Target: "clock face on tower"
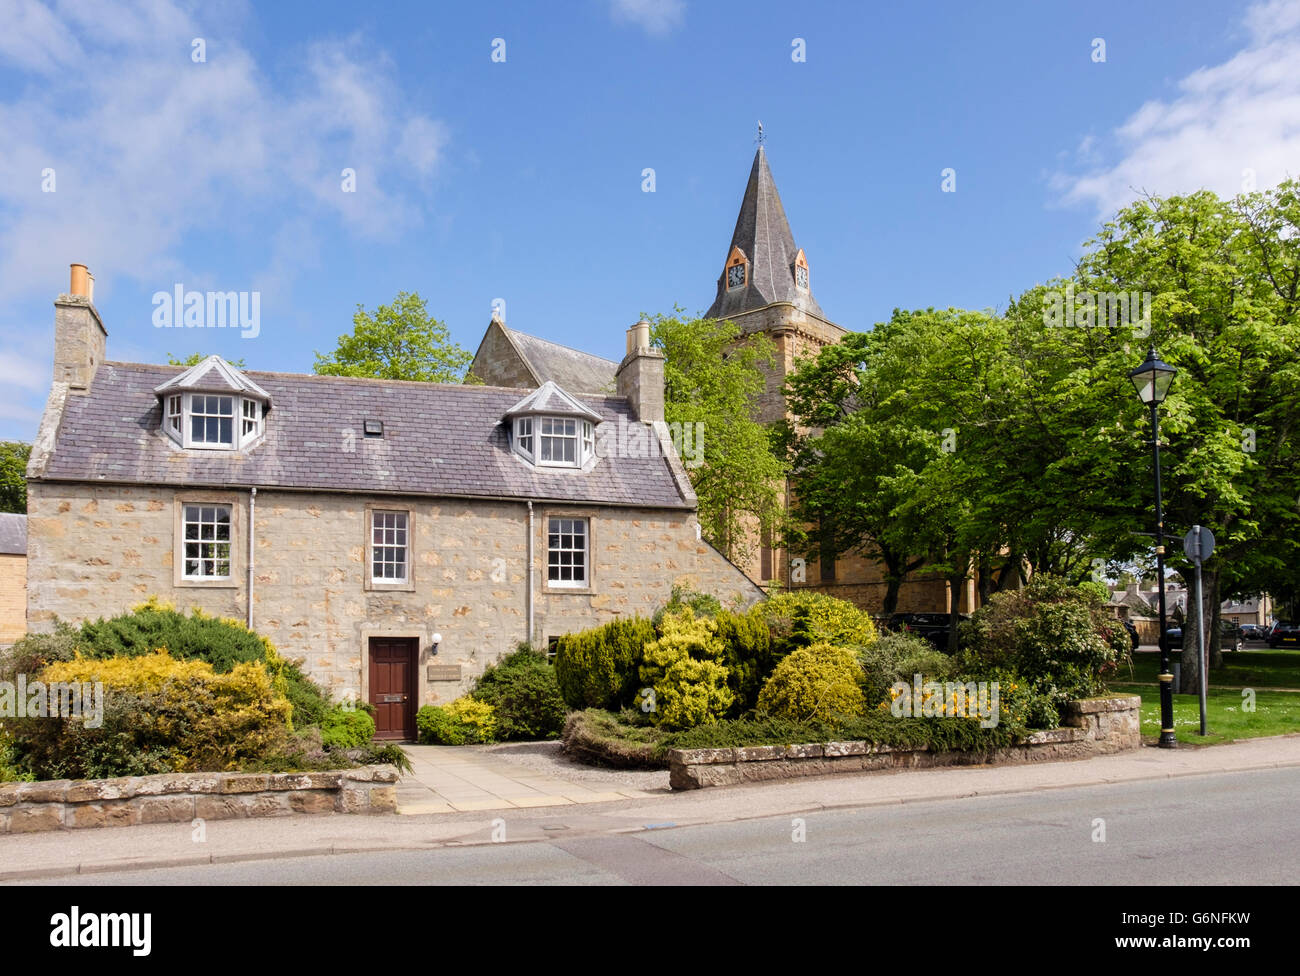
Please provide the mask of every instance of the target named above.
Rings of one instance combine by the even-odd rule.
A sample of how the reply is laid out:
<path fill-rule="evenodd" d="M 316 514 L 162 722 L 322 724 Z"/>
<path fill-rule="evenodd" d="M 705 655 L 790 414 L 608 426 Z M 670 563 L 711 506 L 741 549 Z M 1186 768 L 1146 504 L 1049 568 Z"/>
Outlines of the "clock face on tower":
<path fill-rule="evenodd" d="M 808 286 L 808 269 L 798 265 L 795 269 L 796 284 L 801 288 L 806 289 Z"/>
<path fill-rule="evenodd" d="M 745 282 L 745 269 L 744 265 L 735 265 L 727 269 L 727 285 L 728 289 L 742 286 Z"/>

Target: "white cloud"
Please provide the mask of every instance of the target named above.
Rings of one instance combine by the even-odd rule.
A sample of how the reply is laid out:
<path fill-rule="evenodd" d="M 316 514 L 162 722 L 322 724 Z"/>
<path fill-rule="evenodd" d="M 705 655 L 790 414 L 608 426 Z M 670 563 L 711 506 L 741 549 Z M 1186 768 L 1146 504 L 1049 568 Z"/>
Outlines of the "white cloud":
<path fill-rule="evenodd" d="M 684 16 L 685 7 L 684 0 L 610 0 L 612 16 L 617 23 L 630 23 L 639 26 L 649 34 L 659 36 L 665 35 L 681 24 Z"/>
<path fill-rule="evenodd" d="M 1252 6 L 1244 16 L 1245 46 L 1226 62 L 1198 69 L 1178 82 L 1178 95 L 1167 100 L 1151 100 L 1140 107 L 1114 132 L 1108 148 L 1105 139 L 1085 147 L 1119 159 L 1083 173 L 1058 173 L 1051 182 L 1067 203 L 1094 204 L 1100 217 L 1108 217 L 1143 193 L 1180 194 L 1206 188 L 1226 197 L 1242 192 L 1249 171 L 1260 190 L 1275 184 L 1300 169 L 1300 30 L 1300 0 L 1272 0 Z"/>
<path fill-rule="evenodd" d="M 84 260 L 103 282 L 128 275 L 150 286 L 188 273 L 174 258 L 188 239 L 216 232 L 236 238 L 256 227 L 257 243 L 274 238 L 278 227 L 342 223 L 349 232 L 379 238 L 393 235 L 424 220 L 422 182 L 435 172 L 447 141 L 445 125 L 411 109 L 395 83 L 393 66 L 358 37 L 319 41 L 300 50 L 278 51 L 275 66 L 295 79 L 290 84 L 273 80 L 239 39 L 243 8 L 203 8 L 202 19 L 170 0 L 124 0 L 92 5 L 60 1 L 53 7 L 30 0 L 0 0 L 0 66 L 28 74 L 31 83 L 0 100 L 0 301 L 48 293 L 51 265 Z M 191 61 L 191 40 L 205 38 L 207 62 Z M 357 193 L 342 192 L 342 169 L 355 169 Z M 56 192 L 41 192 L 42 171 L 55 172 Z"/>

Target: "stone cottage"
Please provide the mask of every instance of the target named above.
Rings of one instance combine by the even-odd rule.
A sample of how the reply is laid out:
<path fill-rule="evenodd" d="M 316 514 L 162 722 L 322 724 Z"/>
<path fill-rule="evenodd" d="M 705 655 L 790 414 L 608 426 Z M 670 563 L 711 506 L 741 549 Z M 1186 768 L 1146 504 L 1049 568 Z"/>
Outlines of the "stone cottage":
<path fill-rule="evenodd" d="M 537 643 L 626 614 L 651 614 L 680 582 L 728 601 L 752 602 L 762 594 L 746 576 L 700 538 L 694 493 L 663 429 L 663 356 L 650 348 L 647 325 L 633 326 L 610 394 L 568 390 L 552 378 L 533 388 L 420 383 L 238 370 L 215 355 L 190 368 L 106 361 L 106 336 L 84 265 L 73 265 L 71 289 L 55 301 L 54 382 L 29 464 L 27 625 L 30 630 L 121 612 L 150 597 L 247 622 L 340 699 L 355 695 L 376 705 L 379 736 L 412 737 L 417 706 L 458 697 L 484 667 L 525 639 Z"/>
<path fill-rule="evenodd" d="M 25 633 L 27 547 L 26 516 L 21 514 L 0 513 L 0 648 L 12 643 Z"/>

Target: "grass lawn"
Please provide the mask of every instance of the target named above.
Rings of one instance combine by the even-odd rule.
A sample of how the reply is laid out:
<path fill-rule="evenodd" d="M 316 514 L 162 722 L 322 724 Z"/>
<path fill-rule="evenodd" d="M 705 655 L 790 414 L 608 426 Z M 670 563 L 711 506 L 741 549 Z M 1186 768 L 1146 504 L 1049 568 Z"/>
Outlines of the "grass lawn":
<path fill-rule="evenodd" d="M 1240 690 L 1217 689 L 1211 686 L 1207 693 L 1207 737 L 1199 736 L 1199 698 L 1194 695 L 1174 695 L 1174 723 L 1177 741 L 1192 744 L 1216 744 L 1242 739 L 1300 732 L 1300 693 L 1260 690 L 1256 691 L 1254 712 L 1244 710 L 1245 697 Z M 1141 721 L 1143 738 L 1158 739 L 1160 727 L 1159 717 L 1160 703 L 1153 669 L 1151 684 L 1109 684 L 1107 689 L 1116 694 L 1136 694 L 1142 697 Z"/>
<path fill-rule="evenodd" d="M 1224 668 L 1210 671 L 1210 690 L 1216 686 L 1262 688 L 1278 687 L 1300 688 L 1300 649 L 1294 650 L 1248 650 L 1224 653 Z M 1123 667 L 1113 680 L 1155 685 L 1159 669 L 1159 653 L 1144 652 L 1133 655 L 1133 670 L 1131 678 Z M 1176 651 L 1172 658 L 1175 662 L 1178 658 Z"/>

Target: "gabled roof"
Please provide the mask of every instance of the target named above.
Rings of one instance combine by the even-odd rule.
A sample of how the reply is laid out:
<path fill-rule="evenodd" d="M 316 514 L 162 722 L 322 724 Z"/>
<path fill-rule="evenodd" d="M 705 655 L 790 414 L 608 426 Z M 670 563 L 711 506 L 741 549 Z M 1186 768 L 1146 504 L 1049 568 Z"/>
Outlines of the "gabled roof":
<path fill-rule="evenodd" d="M 503 416 L 519 401 L 519 389 L 295 374 L 252 372 L 249 377 L 278 404 L 259 445 L 240 451 L 184 450 L 161 432 L 162 406 L 154 391 L 178 375 L 176 367 L 104 362 L 85 396 L 69 397 L 41 480 L 201 487 L 218 486 L 340 491 L 368 495 L 387 493 L 416 496 L 524 499 L 688 510 L 696 507 L 676 480 L 668 458 L 621 453 L 601 458 L 590 471 L 529 466 L 512 453 Z M 584 396 L 572 398 L 605 423 L 637 423 L 625 398 Z M 383 437 L 364 437 L 366 419 L 383 421 Z"/>
<path fill-rule="evenodd" d="M 550 380 L 576 394 L 611 395 L 615 392 L 618 363 L 508 328 L 501 319 L 493 316 L 476 353 L 470 371 L 481 379 L 500 385 L 515 385 L 519 388 L 535 388 Z"/>
<path fill-rule="evenodd" d="M 788 302 L 825 320 L 821 307 L 812 296 L 811 279 L 807 290 L 797 288 L 793 269 L 798 252 L 762 146 L 755 156 L 728 252 L 739 247 L 749 262 L 748 280 L 744 287 L 728 291 L 724 275 L 719 277 L 715 301 L 706 314 L 710 318 L 725 318 L 779 302 Z"/>
<path fill-rule="evenodd" d="M 27 517 L 22 514 L 0 513 L 0 554 L 13 555 L 25 555 L 27 551 Z"/>
<path fill-rule="evenodd" d="M 169 392 L 189 391 L 246 393 L 267 401 L 271 400 L 269 394 L 239 370 L 217 355 L 212 355 L 156 387 L 154 393 L 161 396 Z"/>
<path fill-rule="evenodd" d="M 615 389 L 615 376 L 618 366 L 615 362 L 517 331 L 506 329 L 540 382 L 553 381 L 565 388 L 581 393 L 597 393 L 612 394 Z"/>
<path fill-rule="evenodd" d="M 541 387 L 524 397 L 504 413 L 503 418 L 512 418 L 516 416 L 540 414 L 567 416 L 575 416 L 599 423 L 602 418 L 593 410 L 580 402 L 562 389 L 553 381 L 547 380 Z"/>

